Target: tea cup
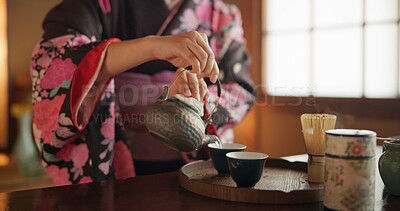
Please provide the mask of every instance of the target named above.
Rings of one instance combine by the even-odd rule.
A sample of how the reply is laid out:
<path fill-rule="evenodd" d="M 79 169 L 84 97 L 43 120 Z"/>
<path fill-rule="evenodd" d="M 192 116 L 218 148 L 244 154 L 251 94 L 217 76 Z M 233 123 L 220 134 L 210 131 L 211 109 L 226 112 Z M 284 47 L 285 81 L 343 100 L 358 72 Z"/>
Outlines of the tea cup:
<path fill-rule="evenodd" d="M 231 152 L 226 154 L 227 160 L 228 160 L 229 170 L 232 178 L 235 182 L 238 187 L 250 187 L 254 186 L 258 183 L 261 178 L 268 155 L 263 153 L 257 152 Z"/>
<path fill-rule="evenodd" d="M 230 152 L 240 151 L 244 151 L 246 148 L 246 146 L 242 144 L 226 143 L 219 144 L 215 143 L 211 143 L 207 145 L 209 149 L 210 149 L 212 161 L 216 170 L 217 170 L 219 174 L 229 174 L 229 169 L 226 157 L 226 154 Z"/>

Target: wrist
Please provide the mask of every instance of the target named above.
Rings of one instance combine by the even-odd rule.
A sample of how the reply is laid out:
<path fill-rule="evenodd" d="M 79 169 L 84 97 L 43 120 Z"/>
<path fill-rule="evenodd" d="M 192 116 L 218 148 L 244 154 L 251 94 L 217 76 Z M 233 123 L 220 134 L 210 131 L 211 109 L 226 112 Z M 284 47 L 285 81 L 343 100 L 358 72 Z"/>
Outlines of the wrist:
<path fill-rule="evenodd" d="M 156 55 L 158 38 L 159 36 L 158 36 L 151 35 L 147 36 L 139 39 L 141 39 L 140 43 L 141 42 L 143 46 L 143 49 L 146 49 L 144 53 L 146 54 L 149 61 L 152 60 L 158 59 L 158 57 Z"/>

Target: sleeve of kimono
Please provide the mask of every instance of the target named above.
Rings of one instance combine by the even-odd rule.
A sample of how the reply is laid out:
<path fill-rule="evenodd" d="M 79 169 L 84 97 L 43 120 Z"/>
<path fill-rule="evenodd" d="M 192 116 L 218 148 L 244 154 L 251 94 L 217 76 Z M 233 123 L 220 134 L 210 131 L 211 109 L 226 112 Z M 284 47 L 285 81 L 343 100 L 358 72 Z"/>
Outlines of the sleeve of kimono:
<path fill-rule="evenodd" d="M 103 60 L 105 51 L 110 43 L 118 40 L 112 39 L 97 43 L 93 43 L 85 35 L 66 35 L 39 42 L 34 50 L 30 70 L 32 79 L 33 101 L 33 112 L 32 127 L 35 142 L 38 148 L 47 173 L 57 185 L 88 182 L 93 180 L 91 170 L 87 172 L 83 166 L 88 165 L 90 155 L 86 144 L 71 144 L 85 139 L 83 130 L 91 118 L 94 110 L 110 80 L 106 81 L 101 84 L 94 84 Z M 110 128 L 110 132 L 115 131 Z"/>
<path fill-rule="evenodd" d="M 219 78 L 222 84 L 222 92 L 218 107 L 213 115 L 214 129 L 212 126 L 208 128 L 208 132 L 218 134 L 224 143 L 225 142 L 223 133 L 237 124 L 242 121 L 254 103 L 255 100 L 253 83 L 250 77 L 249 69 L 251 64 L 251 58 L 247 50 L 245 40 L 243 36 L 242 20 L 240 12 L 236 6 L 224 4 L 222 1 L 216 0 L 213 5 L 211 20 L 211 31 L 213 32 L 210 38 L 210 45 L 215 53 L 220 70 Z M 217 90 L 216 85 L 210 85 L 211 101 L 206 106 L 206 110 L 210 112 L 213 108 L 217 99 Z"/>
<path fill-rule="evenodd" d="M 45 143 L 53 145 L 60 145 L 58 137 L 62 136 L 59 132 L 65 135 L 65 130 L 60 128 L 63 124 L 59 123 L 60 116 L 69 119 L 73 124 L 69 126 L 69 137 L 82 130 L 88 122 L 90 116 L 109 81 L 106 81 L 102 84 L 94 84 L 103 61 L 105 52 L 109 44 L 118 40 L 112 39 L 97 43 L 92 43 L 85 35 L 66 35 L 53 39 L 39 42 L 35 48 L 33 54 L 30 72 L 32 77 L 33 103 L 33 126 L 40 135 L 40 139 Z"/>

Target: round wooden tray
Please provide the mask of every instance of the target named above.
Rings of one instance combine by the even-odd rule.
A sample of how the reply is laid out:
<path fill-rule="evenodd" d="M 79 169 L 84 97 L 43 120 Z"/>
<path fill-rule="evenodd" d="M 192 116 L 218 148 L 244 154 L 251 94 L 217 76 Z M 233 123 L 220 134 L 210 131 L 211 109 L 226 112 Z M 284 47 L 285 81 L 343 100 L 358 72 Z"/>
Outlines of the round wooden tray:
<path fill-rule="evenodd" d="M 307 171 L 306 173 L 307 164 L 303 162 L 291 162 L 281 159 L 268 158 L 264 170 L 262 177 L 258 183 L 253 187 L 249 188 L 237 187 L 235 183 L 229 175 L 218 175 L 213 165 L 211 160 L 205 161 L 199 161 L 187 164 L 180 169 L 179 181 L 180 185 L 189 191 L 205 196 L 218 199 L 233 201 L 266 204 L 293 204 L 319 202 L 323 200 L 323 184 L 308 183 L 307 178 Z"/>

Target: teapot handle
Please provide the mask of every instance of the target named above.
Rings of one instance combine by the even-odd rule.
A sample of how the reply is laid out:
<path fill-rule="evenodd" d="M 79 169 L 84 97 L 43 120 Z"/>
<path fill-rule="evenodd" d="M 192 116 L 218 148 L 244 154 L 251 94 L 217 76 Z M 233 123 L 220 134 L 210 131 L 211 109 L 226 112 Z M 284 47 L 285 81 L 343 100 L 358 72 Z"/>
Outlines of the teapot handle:
<path fill-rule="evenodd" d="M 189 66 L 185 68 L 186 69 L 177 75 L 177 76 L 172 82 L 169 86 L 165 86 L 164 85 L 162 94 L 160 97 L 160 99 L 164 101 L 167 100 L 170 88 L 177 80 L 184 71 L 189 71 L 193 69 L 191 68 L 193 67 Z M 214 113 L 215 112 L 219 102 L 221 95 L 222 90 L 220 81 L 217 77 L 217 83 L 216 81 L 217 87 L 217 94 L 218 98 L 213 109 L 210 113 L 209 117 L 205 120 L 206 124 L 206 125 L 211 122 L 212 122 L 212 120 L 211 118 Z"/>

